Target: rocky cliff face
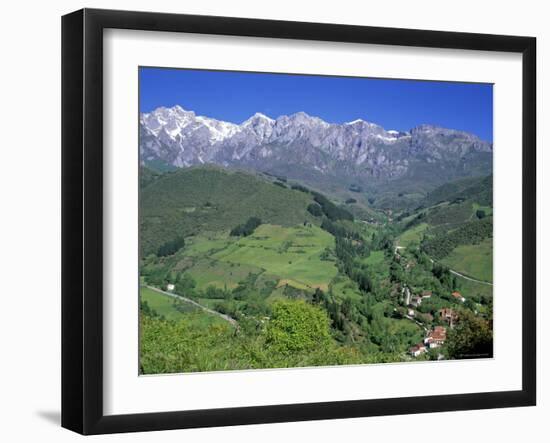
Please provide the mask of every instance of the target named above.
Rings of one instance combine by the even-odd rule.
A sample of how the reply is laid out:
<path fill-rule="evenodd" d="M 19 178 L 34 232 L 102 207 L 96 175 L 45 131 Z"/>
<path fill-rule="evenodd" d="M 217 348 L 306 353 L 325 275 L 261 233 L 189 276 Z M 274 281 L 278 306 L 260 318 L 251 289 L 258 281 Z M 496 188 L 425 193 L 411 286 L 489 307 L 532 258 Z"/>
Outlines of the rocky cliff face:
<path fill-rule="evenodd" d="M 177 167 L 183 167 L 206 163 L 284 172 L 286 168 L 319 174 L 334 175 L 344 174 L 364 180 L 379 179 L 390 180 L 402 177 L 413 177 L 428 174 L 444 177 L 448 180 L 462 176 L 489 174 L 492 169 L 492 145 L 469 133 L 427 125 L 422 125 L 405 132 L 386 130 L 380 126 L 360 119 L 342 124 L 328 123 L 319 118 L 301 112 L 272 119 L 258 112 L 240 125 L 201 116 L 176 106 L 172 108 L 160 108 L 140 115 L 140 148 L 141 160 L 145 163 L 158 160 Z"/>

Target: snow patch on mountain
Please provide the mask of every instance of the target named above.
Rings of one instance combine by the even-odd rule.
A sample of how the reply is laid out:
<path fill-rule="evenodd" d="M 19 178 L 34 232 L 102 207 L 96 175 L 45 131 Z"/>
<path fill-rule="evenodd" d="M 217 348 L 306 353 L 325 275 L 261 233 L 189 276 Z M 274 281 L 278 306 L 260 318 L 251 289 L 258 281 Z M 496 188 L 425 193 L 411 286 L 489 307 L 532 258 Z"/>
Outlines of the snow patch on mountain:
<path fill-rule="evenodd" d="M 492 145 L 469 133 L 427 125 L 421 125 L 406 132 L 385 129 L 379 125 L 360 119 L 341 124 L 329 123 L 320 118 L 301 112 L 280 116 L 274 119 L 258 112 L 239 124 L 198 115 L 177 105 L 171 108 L 162 107 L 140 115 L 140 151 L 143 159 L 156 159 L 178 167 L 207 163 L 241 166 L 262 170 L 283 165 L 291 165 L 324 173 L 340 174 L 343 170 L 350 174 L 393 178 L 405 174 L 410 166 L 409 160 L 417 157 L 425 162 L 445 162 L 462 165 L 465 158 L 474 153 L 492 152 Z"/>

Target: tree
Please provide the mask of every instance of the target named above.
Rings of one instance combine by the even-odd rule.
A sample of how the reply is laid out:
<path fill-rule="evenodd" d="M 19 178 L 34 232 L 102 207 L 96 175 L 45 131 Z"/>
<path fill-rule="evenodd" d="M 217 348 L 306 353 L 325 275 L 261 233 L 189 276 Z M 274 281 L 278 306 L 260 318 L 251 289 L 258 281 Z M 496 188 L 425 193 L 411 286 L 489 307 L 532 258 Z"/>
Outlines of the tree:
<path fill-rule="evenodd" d="M 174 239 L 166 242 L 159 247 L 157 254 L 157 256 L 162 257 L 172 255 L 175 253 L 185 245 L 185 240 L 181 237 L 177 237 Z"/>
<path fill-rule="evenodd" d="M 476 212 L 476 216 L 478 219 L 482 219 L 485 218 L 486 214 L 484 210 L 478 209 Z"/>
<path fill-rule="evenodd" d="M 486 357 L 493 357 L 493 333 L 489 322 L 467 310 L 460 310 L 457 323 L 454 329 L 450 330 L 447 341 L 447 351 L 450 358 L 459 359 Z"/>
<path fill-rule="evenodd" d="M 315 202 L 319 204 L 323 212 L 329 220 L 333 221 L 340 220 L 348 220 L 353 221 L 354 219 L 353 215 L 345 209 L 338 207 L 323 195 L 314 191 L 313 195 Z"/>
<path fill-rule="evenodd" d="M 316 304 L 320 304 L 325 302 L 327 299 L 327 298 L 322 290 L 318 288 L 316 288 L 314 293 L 312 297 L 312 302 Z"/>
<path fill-rule="evenodd" d="M 323 215 L 323 212 L 321 208 L 318 204 L 314 203 L 307 205 L 307 211 L 311 213 L 313 216 L 318 217 Z"/>
<path fill-rule="evenodd" d="M 272 309 L 272 317 L 267 327 L 266 334 L 266 343 L 276 351 L 286 354 L 297 352 L 319 350 L 329 347 L 331 339 L 329 319 L 323 309 L 309 304 L 302 300 L 295 301 L 285 300 L 274 302 Z"/>
<path fill-rule="evenodd" d="M 175 284 L 175 291 L 176 293 L 184 296 L 193 297 L 195 294 L 196 283 L 194 279 L 190 275 L 185 273 L 178 274 L 177 280 Z"/>
<path fill-rule="evenodd" d="M 250 217 L 245 224 L 239 225 L 233 228 L 230 233 L 231 236 L 247 236 L 251 235 L 254 231 L 262 222 L 258 217 Z"/>

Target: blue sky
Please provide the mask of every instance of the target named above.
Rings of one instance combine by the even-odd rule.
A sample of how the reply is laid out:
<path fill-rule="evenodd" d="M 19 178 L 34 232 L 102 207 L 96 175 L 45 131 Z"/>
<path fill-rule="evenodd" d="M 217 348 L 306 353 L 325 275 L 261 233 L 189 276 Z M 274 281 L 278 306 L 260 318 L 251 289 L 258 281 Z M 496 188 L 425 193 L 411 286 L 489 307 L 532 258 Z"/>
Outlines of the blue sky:
<path fill-rule="evenodd" d="M 170 107 L 177 104 L 198 114 L 236 123 L 240 123 L 258 111 L 275 118 L 281 115 L 303 111 L 332 123 L 342 123 L 360 118 L 381 125 L 386 129 L 407 130 L 420 124 L 431 124 L 471 132 L 488 141 L 493 141 L 493 89 L 491 84 L 482 84 L 402 80 L 254 73 L 156 68 L 140 68 L 140 112 L 148 112 L 160 106 Z"/>

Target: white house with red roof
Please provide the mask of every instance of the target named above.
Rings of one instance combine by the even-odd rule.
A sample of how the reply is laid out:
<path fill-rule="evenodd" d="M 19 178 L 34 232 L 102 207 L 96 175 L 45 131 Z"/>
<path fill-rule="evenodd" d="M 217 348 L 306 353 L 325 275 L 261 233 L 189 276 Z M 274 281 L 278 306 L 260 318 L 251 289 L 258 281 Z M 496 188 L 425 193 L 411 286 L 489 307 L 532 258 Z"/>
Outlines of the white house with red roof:
<path fill-rule="evenodd" d="M 435 348 L 439 347 L 443 345 L 446 339 L 446 328 L 442 326 L 435 326 L 433 330 L 430 331 L 424 340 L 424 344 L 431 348 Z"/>
<path fill-rule="evenodd" d="M 417 357 L 421 355 L 427 351 L 426 346 L 422 343 L 418 343 L 420 344 L 415 345 L 409 349 L 409 353 L 414 357 Z"/>
<path fill-rule="evenodd" d="M 464 303 L 466 299 L 464 298 L 460 292 L 456 291 L 455 291 L 450 295 L 456 299 Z"/>

